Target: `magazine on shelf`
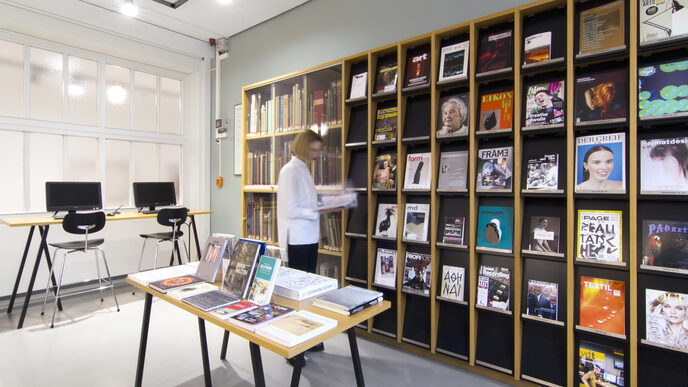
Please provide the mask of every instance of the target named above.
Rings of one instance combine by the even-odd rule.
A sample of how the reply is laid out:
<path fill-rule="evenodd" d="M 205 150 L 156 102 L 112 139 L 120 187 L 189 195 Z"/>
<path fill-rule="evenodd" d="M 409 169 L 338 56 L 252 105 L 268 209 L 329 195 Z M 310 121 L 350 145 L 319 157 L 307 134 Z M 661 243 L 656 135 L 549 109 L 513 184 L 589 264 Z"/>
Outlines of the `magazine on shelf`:
<path fill-rule="evenodd" d="M 655 194 L 688 195 L 688 136 L 675 137 L 644 139 L 640 141 L 640 194 Z"/>
<path fill-rule="evenodd" d="M 284 306 L 272 303 L 264 305 L 260 305 L 255 308 L 251 309 L 230 317 L 228 320 L 232 323 L 250 331 L 254 331 L 261 326 L 281 318 L 285 317 L 294 312 L 294 309 Z"/>
<path fill-rule="evenodd" d="M 341 314 L 348 315 L 357 313 L 364 309 L 377 304 L 383 301 L 383 293 L 373 290 L 367 289 L 351 285 L 346 286 L 346 287 L 331 291 L 317 297 L 313 301 L 313 305 L 325 309 Z"/>
<path fill-rule="evenodd" d="M 551 61 L 551 46 L 552 44 L 551 39 L 552 35 L 551 31 L 546 31 L 525 37 L 524 42 L 523 64 L 525 65 L 535 63 Z"/>
<path fill-rule="evenodd" d="M 260 259 L 255 271 L 254 277 L 249 289 L 247 300 L 258 305 L 264 305 L 270 302 L 281 264 L 281 260 L 277 258 L 265 256 L 262 256 Z"/>
<path fill-rule="evenodd" d="M 541 82 L 528 85 L 526 94 L 525 121 L 525 127 L 528 128 L 549 125 L 564 125 L 565 121 L 565 80 L 551 82 Z"/>
<path fill-rule="evenodd" d="M 390 92 L 395 91 L 396 89 L 398 71 L 397 62 L 387 64 L 379 65 L 377 70 L 377 74 L 376 83 L 375 93 Z"/>
<path fill-rule="evenodd" d="M 300 310 L 276 321 L 271 322 L 257 328 L 255 332 L 258 334 L 287 347 L 292 347 L 311 339 L 332 329 L 337 326 L 337 320 L 329 318 L 310 312 L 304 310 Z"/>
<path fill-rule="evenodd" d="M 578 386 L 583 387 L 590 386 L 592 380 L 596 380 L 596 385 L 602 385 L 606 387 L 623 387 L 626 385 L 625 380 L 624 367 L 624 350 L 596 343 L 592 343 L 581 340 L 579 346 Z"/>
<path fill-rule="evenodd" d="M 477 182 L 476 191 L 511 191 L 512 187 L 513 153 L 513 147 L 502 147 L 500 148 L 487 148 L 478 150 L 478 161 L 476 171 Z"/>
<path fill-rule="evenodd" d="M 560 231 L 560 218 L 556 217 L 538 216 L 531 216 L 530 220 L 529 237 L 529 242 L 527 252 L 536 254 L 549 255 L 559 255 Z"/>
<path fill-rule="evenodd" d="M 394 107 L 382 108 L 378 108 L 376 115 L 375 131 L 374 136 L 374 141 L 396 140 L 397 136 L 397 127 L 398 109 L 395 105 Z"/>
<path fill-rule="evenodd" d="M 476 294 L 477 305 L 506 311 L 510 311 L 510 270 L 507 268 L 481 265 L 479 269 L 477 296 Z"/>
<path fill-rule="evenodd" d="M 298 301 L 313 297 L 338 288 L 338 280 L 336 279 L 287 267 L 281 267 L 279 271 L 274 289 L 274 294 L 280 296 Z"/>
<path fill-rule="evenodd" d="M 465 270 L 463 267 L 444 265 L 442 269 L 442 277 L 440 297 L 448 300 L 459 301 L 464 301 Z"/>
<path fill-rule="evenodd" d="M 439 104 L 436 138 L 451 137 L 468 136 L 470 121 L 470 111 L 468 107 L 470 106 L 470 97 L 468 92 L 445 96 L 440 99 Z"/>
<path fill-rule="evenodd" d="M 477 235 L 476 246 L 484 248 L 503 250 L 508 252 L 512 251 L 513 241 L 513 207 L 480 206 L 478 213 Z"/>
<path fill-rule="evenodd" d="M 642 232 L 639 236 L 642 242 L 642 255 L 641 268 L 653 270 L 672 272 L 684 274 L 688 274 L 688 221 L 665 220 L 654 220 L 644 219 L 642 222 Z"/>
<path fill-rule="evenodd" d="M 378 207 L 377 218 L 374 235 L 376 236 L 388 238 L 396 238 L 397 234 L 398 214 L 398 208 L 397 204 L 385 203 L 379 203 Z"/>
<path fill-rule="evenodd" d="M 513 110 L 513 90 L 499 92 L 480 95 L 480 114 L 479 127 L 477 133 L 485 133 L 497 131 L 507 131 L 512 130 Z"/>
<path fill-rule="evenodd" d="M 625 23 L 624 0 L 617 0 L 596 7 L 581 11 L 580 14 L 579 37 L 579 54 L 587 54 L 605 50 L 613 49 L 625 46 Z"/>
<path fill-rule="evenodd" d="M 528 280 L 528 289 L 526 315 L 535 316 L 546 319 L 554 320 L 558 320 L 558 301 L 559 297 L 558 290 L 558 284 L 549 282 L 533 280 Z"/>
<path fill-rule="evenodd" d="M 601 121 L 617 120 L 625 121 L 627 116 L 628 96 L 628 76 L 627 69 L 621 68 L 581 75 L 576 77 L 574 106 L 575 112 L 575 120 L 576 124 L 594 123 Z"/>
<path fill-rule="evenodd" d="M 350 94 L 349 98 L 352 99 L 361 98 L 366 96 L 367 88 L 367 78 L 368 72 L 361 72 L 363 73 L 353 74 L 352 77 Z"/>
<path fill-rule="evenodd" d="M 241 302 L 234 303 L 211 311 L 211 314 L 216 317 L 225 320 L 236 315 L 246 312 L 253 309 L 257 308 L 257 305 L 254 304 L 247 301 L 239 301 Z"/>
<path fill-rule="evenodd" d="M 464 239 L 465 217 L 454 217 L 444 216 L 444 229 L 442 237 L 442 242 L 448 244 L 460 245 L 464 245 Z"/>
<path fill-rule="evenodd" d="M 203 279 L 205 281 L 213 283 L 215 281 L 218 270 L 222 263 L 222 259 L 230 244 L 230 240 L 221 237 L 209 236 L 206 242 L 205 248 L 200 260 L 196 274 L 196 277 Z"/>
<path fill-rule="evenodd" d="M 407 155 L 404 182 L 404 189 L 423 189 L 430 190 L 430 186 L 432 174 L 432 155 L 429 151 L 425 153 L 413 153 Z"/>
<path fill-rule="evenodd" d="M 683 0 L 679 1 L 663 0 L 644 0 L 639 3 L 639 23 L 640 47 L 655 42 L 679 37 L 688 34 L 688 4 Z"/>
<path fill-rule="evenodd" d="M 153 282 L 149 283 L 149 287 L 161 293 L 166 293 L 171 290 L 193 285 L 200 282 L 204 282 L 202 279 L 198 278 L 193 275 L 184 275 Z"/>
<path fill-rule="evenodd" d="M 559 168 L 558 164 L 559 154 L 544 154 L 527 160 L 526 185 L 526 190 L 544 190 L 549 191 L 558 189 L 558 172 Z"/>
<path fill-rule="evenodd" d="M 448 81 L 463 78 L 467 78 L 468 73 L 469 41 L 462 42 L 442 47 L 440 51 L 441 51 L 439 75 L 439 81 Z"/>
<path fill-rule="evenodd" d="M 206 312 L 238 302 L 241 300 L 231 296 L 219 290 L 215 289 L 216 290 L 207 291 L 193 295 L 188 296 L 181 299 L 184 302 Z"/>
<path fill-rule="evenodd" d="M 389 249 L 379 248 L 377 250 L 375 268 L 375 272 L 373 284 L 393 289 L 397 288 L 396 287 L 397 252 L 398 251 Z"/>
<path fill-rule="evenodd" d="M 405 292 L 426 296 L 430 296 L 431 278 L 431 272 L 432 268 L 431 261 L 431 257 L 429 254 L 425 254 L 406 251 L 402 290 Z"/>
<path fill-rule="evenodd" d="M 684 116 L 688 114 L 687 102 L 688 98 L 685 91 L 688 86 L 688 60 L 682 60 L 665 61 L 638 68 L 638 79 L 639 83 L 638 96 L 638 115 L 640 120 L 677 116 Z"/>
<path fill-rule="evenodd" d="M 429 52 L 425 51 L 417 54 L 418 55 L 409 55 L 407 60 L 406 71 L 406 80 L 405 87 L 411 87 L 429 84 L 430 57 Z"/>
<path fill-rule="evenodd" d="M 580 281 L 580 317 L 579 325 L 585 328 L 606 332 L 618 335 L 625 335 L 625 282 L 599 278 L 581 276 Z"/>
<path fill-rule="evenodd" d="M 440 155 L 440 159 L 437 190 L 467 190 L 468 159 L 468 150 L 463 151 L 458 151 L 442 152 Z"/>
<path fill-rule="evenodd" d="M 237 298 L 244 298 L 246 297 L 258 258 L 264 245 L 256 241 L 240 238 L 233 251 L 226 271 L 223 280 L 221 290 Z"/>
<path fill-rule="evenodd" d="M 397 174 L 397 157 L 396 153 L 388 153 L 384 154 L 379 154 L 375 160 L 373 178 L 373 184 L 372 188 L 387 189 L 392 189 L 396 188 Z"/>
<path fill-rule="evenodd" d="M 626 194 L 626 156 L 625 133 L 610 133 L 605 134 L 576 137 L 576 180 L 575 193 Z"/>
<path fill-rule="evenodd" d="M 622 211 L 598 210 L 584 210 L 580 209 L 578 213 L 577 256 L 578 259 L 590 260 L 606 262 L 622 262 Z"/>
<path fill-rule="evenodd" d="M 482 73 L 499 70 L 512 67 L 513 63 L 513 53 L 512 28 L 488 34 L 481 33 L 479 39 L 477 65 L 477 74 Z"/>
<path fill-rule="evenodd" d="M 645 291 L 646 330 L 644 339 L 649 342 L 670 348 L 688 352 L 688 317 L 685 310 L 688 309 L 688 294 L 647 288 Z"/>
<path fill-rule="evenodd" d="M 421 203 L 406 203 L 403 239 L 409 240 L 424 241 L 428 241 L 428 224 L 430 214 L 429 213 L 430 205 Z"/>

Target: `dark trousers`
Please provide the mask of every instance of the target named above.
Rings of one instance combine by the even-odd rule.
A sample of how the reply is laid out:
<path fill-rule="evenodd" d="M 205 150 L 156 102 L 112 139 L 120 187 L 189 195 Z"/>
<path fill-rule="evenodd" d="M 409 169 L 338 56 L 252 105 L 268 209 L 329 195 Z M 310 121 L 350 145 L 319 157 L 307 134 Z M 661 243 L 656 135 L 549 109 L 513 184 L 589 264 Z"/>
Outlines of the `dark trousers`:
<path fill-rule="evenodd" d="M 317 264 L 318 244 L 301 245 L 288 245 L 288 260 L 289 258 L 288 267 L 308 272 L 315 273 Z"/>

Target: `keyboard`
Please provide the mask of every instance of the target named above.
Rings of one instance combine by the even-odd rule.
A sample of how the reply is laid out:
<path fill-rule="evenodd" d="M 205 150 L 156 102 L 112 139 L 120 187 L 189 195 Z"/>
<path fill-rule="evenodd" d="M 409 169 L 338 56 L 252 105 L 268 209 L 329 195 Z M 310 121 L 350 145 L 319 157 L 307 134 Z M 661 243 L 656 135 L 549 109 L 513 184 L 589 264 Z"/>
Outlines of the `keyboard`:
<path fill-rule="evenodd" d="M 206 312 L 215 309 L 235 303 L 239 301 L 239 299 L 231 296 L 218 290 L 214 290 L 212 291 L 198 294 L 183 298 L 182 301 Z"/>
<path fill-rule="evenodd" d="M 142 210 L 141 213 L 144 214 L 156 214 L 160 211 L 158 210 Z"/>

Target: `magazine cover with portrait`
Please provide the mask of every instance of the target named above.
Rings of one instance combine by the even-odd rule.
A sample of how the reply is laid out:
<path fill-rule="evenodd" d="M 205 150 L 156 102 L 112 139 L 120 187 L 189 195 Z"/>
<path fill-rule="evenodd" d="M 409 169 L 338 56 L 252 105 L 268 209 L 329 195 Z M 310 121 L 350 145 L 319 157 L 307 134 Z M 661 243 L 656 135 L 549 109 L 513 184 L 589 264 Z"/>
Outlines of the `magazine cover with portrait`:
<path fill-rule="evenodd" d="M 581 276 L 580 281 L 580 312 L 579 325 L 584 328 L 602 331 L 618 335 L 625 335 L 625 282 L 591 277 Z"/>
<path fill-rule="evenodd" d="M 553 320 L 558 320 L 558 284 L 548 282 L 533 280 L 528 280 L 527 309 L 527 315 Z"/>
<path fill-rule="evenodd" d="M 584 193 L 626 194 L 626 160 L 625 133 L 611 133 L 607 134 L 576 137 L 576 180 L 575 193 Z"/>
<path fill-rule="evenodd" d="M 688 194 L 688 137 L 671 137 L 640 140 L 640 194 L 679 194 L 684 195 Z"/>
<path fill-rule="evenodd" d="M 565 118 L 564 114 L 565 110 L 565 82 L 563 81 L 553 82 L 537 83 L 529 85 L 526 92 L 525 121 L 525 127 L 529 128 L 533 127 L 549 125 L 563 125 Z"/>
<path fill-rule="evenodd" d="M 469 92 L 451 95 L 441 98 L 439 104 L 438 120 L 436 137 L 465 136 L 469 134 Z"/>
<path fill-rule="evenodd" d="M 575 88 L 575 119 L 576 123 L 581 123 L 612 120 L 625 120 L 627 115 L 628 95 L 628 74 L 626 69 L 603 71 L 577 77 Z"/>
<path fill-rule="evenodd" d="M 374 168 L 373 181 L 373 188 L 388 189 L 392 189 L 396 187 L 397 173 L 396 174 L 397 164 L 397 157 L 396 153 L 389 153 L 376 156 Z"/>
<path fill-rule="evenodd" d="M 397 250 L 378 248 L 377 252 L 374 281 L 374 285 L 395 289 L 396 287 Z"/>
<path fill-rule="evenodd" d="M 688 295 L 682 293 L 651 289 L 646 289 L 646 335 L 645 340 L 652 343 L 684 351 L 688 351 Z"/>
<path fill-rule="evenodd" d="M 477 182 L 476 190 L 481 191 L 511 191 L 512 187 L 513 153 L 513 147 L 504 147 L 500 148 L 478 149 Z"/>
<path fill-rule="evenodd" d="M 534 254 L 563 256 L 563 254 L 559 254 L 560 226 L 560 218 L 556 217 L 536 216 L 531 216 L 529 234 L 529 242 L 527 252 Z"/>
<path fill-rule="evenodd" d="M 480 206 L 477 226 L 476 247 L 501 250 L 511 252 L 513 244 L 513 207 Z"/>
<path fill-rule="evenodd" d="M 688 274 L 688 222 L 684 222 L 668 220 L 643 220 L 642 225 L 642 255 L 641 268 L 646 269 Z"/>
<path fill-rule="evenodd" d="M 431 261 L 431 257 L 429 254 L 415 253 L 406 251 L 402 290 L 405 292 L 428 296 L 430 295 L 431 279 L 431 272 L 432 268 Z"/>
<path fill-rule="evenodd" d="M 625 383 L 624 362 L 624 353 L 623 349 L 613 348 L 605 345 L 583 341 L 581 340 L 579 346 L 579 365 L 578 369 L 579 381 L 578 383 L 579 387 L 599 386 L 610 387 L 623 387 L 627 384 Z"/>
<path fill-rule="evenodd" d="M 688 115 L 688 94 L 686 90 L 688 86 L 688 60 L 677 61 L 660 63 L 638 68 L 639 91 L 638 112 L 639 119 L 659 118 L 663 117 Z"/>

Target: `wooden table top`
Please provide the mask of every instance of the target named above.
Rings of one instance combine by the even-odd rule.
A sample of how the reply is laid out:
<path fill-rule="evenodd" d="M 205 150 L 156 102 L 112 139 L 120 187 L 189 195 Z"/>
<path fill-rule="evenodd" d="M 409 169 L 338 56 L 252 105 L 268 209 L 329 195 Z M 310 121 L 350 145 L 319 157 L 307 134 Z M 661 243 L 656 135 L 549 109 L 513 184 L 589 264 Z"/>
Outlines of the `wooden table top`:
<path fill-rule="evenodd" d="M 49 215 L 40 215 L 36 216 L 25 216 L 5 218 L 0 218 L 0 223 L 6 224 L 10 227 L 15 227 L 38 226 L 58 224 L 62 224 L 62 219 L 56 219 Z M 151 218 L 156 218 L 158 213 L 146 214 L 135 211 L 126 211 L 113 216 L 106 216 L 106 221 L 129 220 L 133 220 Z M 212 214 L 212 211 L 208 210 L 193 210 L 189 209 L 188 215 L 199 215 Z"/>

